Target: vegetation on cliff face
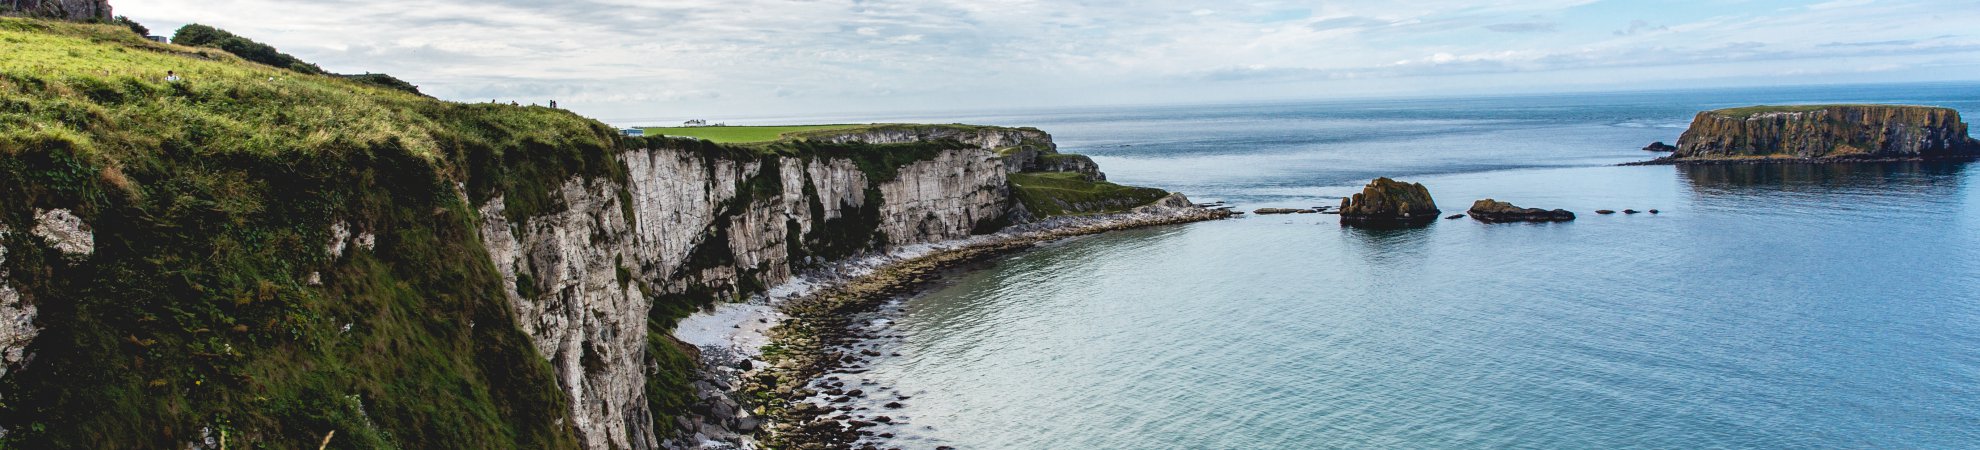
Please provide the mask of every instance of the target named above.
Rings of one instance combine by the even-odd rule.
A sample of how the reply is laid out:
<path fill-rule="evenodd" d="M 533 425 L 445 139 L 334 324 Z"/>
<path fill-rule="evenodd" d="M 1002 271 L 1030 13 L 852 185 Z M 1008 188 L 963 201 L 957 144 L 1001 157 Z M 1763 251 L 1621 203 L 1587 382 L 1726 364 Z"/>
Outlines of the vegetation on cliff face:
<path fill-rule="evenodd" d="M 1041 218 L 1054 216 L 1104 214 L 1120 212 L 1149 204 L 1168 196 L 1169 192 L 1160 189 L 1126 186 L 1103 181 L 1091 181 L 1085 175 L 1075 172 L 1036 172 L 1010 174 L 1011 193 L 1034 217 Z"/>
<path fill-rule="evenodd" d="M 82 257 L 62 255 L 29 233 L 6 233 L 8 279 L 41 311 L 30 365 L 0 380 L 0 428 L 8 430 L 2 445 L 14 448 L 167 448 L 226 434 L 234 448 L 295 448 L 337 431 L 330 448 L 554 448 L 575 446 L 551 371 L 517 327 L 472 227 L 473 213 L 453 192 L 455 181 L 464 181 L 477 199 L 504 192 L 524 205 L 573 173 L 611 176 L 614 166 L 603 164 L 615 136 L 601 124 L 550 109 L 451 104 L 329 77 L 302 76 L 248 63 L 224 52 L 152 43 L 119 26 L 0 19 L 0 192 L 0 223 L 13 230 L 30 229 L 39 210 L 69 209 L 94 230 L 96 253 Z M 185 75 L 181 83 L 163 81 L 166 69 Z M 341 255 L 325 251 L 328 243 L 348 247 Z M 541 200 L 522 211 L 555 207 Z"/>
<path fill-rule="evenodd" d="M 1676 161 L 1793 159 L 1797 160 L 1892 159 L 1973 156 L 1980 153 L 1980 145 L 1971 138 L 1957 111 L 1946 108 L 1892 105 L 1801 105 L 1797 106 L 1757 106 L 1701 112 L 1683 135 L 1671 159 Z"/>
<path fill-rule="evenodd" d="M 615 155 L 631 149 L 666 148 L 762 166 L 720 213 L 725 218 L 778 192 L 777 163 L 785 158 L 848 160 L 875 184 L 898 178 L 901 168 L 970 145 L 948 140 L 887 144 L 793 140 L 734 147 L 696 139 L 624 138 L 602 123 L 550 108 L 452 103 L 307 69 L 273 51 L 275 67 L 218 49 L 151 42 L 122 27 L 0 17 L 0 231 L 5 282 L 40 311 L 29 364 L 0 376 L 0 448 L 183 448 L 187 443 L 228 436 L 230 449 L 310 447 L 334 430 L 330 448 L 569 448 L 578 445 L 553 370 L 517 325 L 504 282 L 479 239 L 475 206 L 500 198 L 512 223 L 566 210 L 556 189 L 575 177 L 627 184 L 628 169 Z M 764 288 L 746 269 L 734 286 L 692 285 L 671 294 L 650 291 L 648 400 L 661 430 L 690 405 L 693 351 L 666 336 L 678 318 L 703 305 Z M 882 246 L 879 189 L 868 188 L 862 206 L 830 220 L 816 212 L 808 234 L 790 236 L 792 257 L 838 258 Z M 1149 203 L 1160 193 L 1053 174 L 1024 177 L 1019 198 L 1048 205 Z M 65 254 L 31 232 L 41 214 L 53 210 L 71 210 L 94 235 L 94 253 Z M 709 269 L 734 259 L 725 246 L 701 245 L 685 270 Z M 719 223 L 705 242 L 727 242 Z M 526 295 L 538 286 L 521 278 L 514 285 Z"/>

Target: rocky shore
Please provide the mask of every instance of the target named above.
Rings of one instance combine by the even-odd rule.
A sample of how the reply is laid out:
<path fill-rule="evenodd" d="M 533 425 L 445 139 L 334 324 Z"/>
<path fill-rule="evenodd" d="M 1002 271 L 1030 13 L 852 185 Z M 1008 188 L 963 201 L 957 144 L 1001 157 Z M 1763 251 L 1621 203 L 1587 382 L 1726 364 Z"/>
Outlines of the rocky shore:
<path fill-rule="evenodd" d="M 873 409 L 911 400 L 899 397 L 877 398 L 883 388 L 851 386 L 833 374 L 857 373 L 869 359 L 885 355 L 875 349 L 874 340 L 888 337 L 885 331 L 859 326 L 884 304 L 916 292 L 955 268 L 1035 247 L 1039 243 L 1110 231 L 1229 218 L 1233 211 L 1197 206 L 1178 193 L 1156 203 L 1118 214 L 1057 217 L 985 235 L 939 243 L 901 247 L 886 253 L 851 260 L 800 276 L 747 303 L 728 304 L 683 320 L 674 333 L 676 338 L 699 349 L 703 366 L 696 385 L 700 419 L 677 424 L 692 440 L 667 442 L 669 448 L 755 448 L 765 446 L 812 449 L 880 448 L 886 437 L 869 429 L 897 420 Z M 871 406 L 852 406 L 857 400 L 876 404 Z"/>

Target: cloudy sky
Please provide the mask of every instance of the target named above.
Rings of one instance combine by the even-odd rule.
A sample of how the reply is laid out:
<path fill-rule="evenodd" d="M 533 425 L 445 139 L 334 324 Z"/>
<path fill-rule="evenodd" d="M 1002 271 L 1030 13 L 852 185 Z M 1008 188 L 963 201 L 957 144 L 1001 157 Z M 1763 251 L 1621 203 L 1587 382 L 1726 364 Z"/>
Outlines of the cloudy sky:
<path fill-rule="evenodd" d="M 1980 80 L 1980 0 L 1629 0 L 1345 0 L 1341 1 L 1041 0 L 426 0 L 119 0 L 115 9 L 164 33 L 190 21 L 216 26 L 265 42 L 336 72 L 386 72 L 411 81 L 430 94 L 453 100 L 548 101 L 621 125 L 676 122 L 682 119 L 893 111 L 1230 102 L 1384 96 L 1441 96 L 1791 84 Z"/>

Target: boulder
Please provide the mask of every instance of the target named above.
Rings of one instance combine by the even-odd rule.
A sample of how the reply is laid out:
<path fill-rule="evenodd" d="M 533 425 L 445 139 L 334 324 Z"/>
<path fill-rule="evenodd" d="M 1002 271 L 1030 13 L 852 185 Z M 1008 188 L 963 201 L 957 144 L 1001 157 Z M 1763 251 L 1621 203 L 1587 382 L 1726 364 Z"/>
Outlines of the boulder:
<path fill-rule="evenodd" d="M 0 2 L 0 15 L 9 15 L 75 21 L 108 21 L 112 19 L 112 9 L 107 0 L 9 0 Z"/>
<path fill-rule="evenodd" d="M 1597 214 L 1606 215 L 1614 214 L 1616 212 L 1612 210 L 1597 210 L 1596 212 Z"/>
<path fill-rule="evenodd" d="M 1575 220 L 1575 215 L 1571 212 L 1562 209 L 1548 210 L 1536 208 L 1523 208 L 1506 202 L 1502 202 L 1491 199 L 1483 199 L 1475 202 L 1468 212 L 1474 219 L 1484 222 L 1562 222 Z"/>
<path fill-rule="evenodd" d="M 1657 141 L 1643 148 L 1644 151 L 1659 152 L 1675 152 L 1679 148 L 1675 146 L 1667 144 L 1661 141 Z"/>
<path fill-rule="evenodd" d="M 1339 211 L 1344 225 L 1365 226 L 1398 226 L 1421 225 L 1437 219 L 1441 214 L 1426 187 L 1420 184 L 1395 181 L 1388 178 L 1378 178 L 1365 186 L 1363 192 L 1343 199 Z"/>

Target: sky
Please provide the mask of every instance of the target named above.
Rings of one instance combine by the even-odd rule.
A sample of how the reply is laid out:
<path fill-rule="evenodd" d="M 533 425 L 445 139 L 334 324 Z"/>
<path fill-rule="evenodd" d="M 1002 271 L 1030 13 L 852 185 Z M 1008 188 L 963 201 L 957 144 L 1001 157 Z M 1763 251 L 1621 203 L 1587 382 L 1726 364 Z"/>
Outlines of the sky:
<path fill-rule="evenodd" d="M 212 25 L 261 41 L 340 73 L 388 72 L 439 98 L 461 101 L 548 102 L 619 125 L 667 124 L 687 120 L 878 112 L 1315 100 L 1376 97 L 1463 96 L 1750 86 L 1980 80 L 1980 0 L 1691 1 L 1545 0 L 1498 1 L 1394 0 L 1293 1 L 1069 0 L 471 0 L 113 0 L 114 10 L 165 34 L 188 22 Z"/>

